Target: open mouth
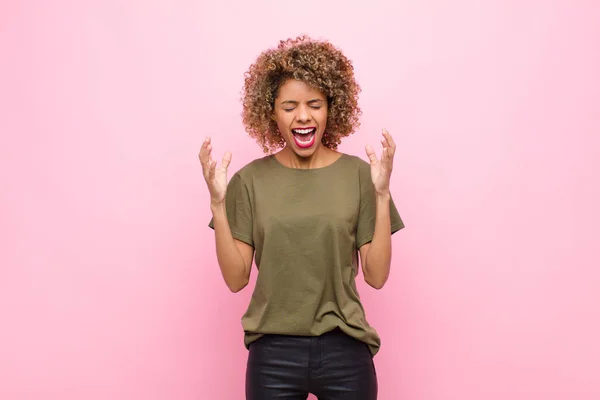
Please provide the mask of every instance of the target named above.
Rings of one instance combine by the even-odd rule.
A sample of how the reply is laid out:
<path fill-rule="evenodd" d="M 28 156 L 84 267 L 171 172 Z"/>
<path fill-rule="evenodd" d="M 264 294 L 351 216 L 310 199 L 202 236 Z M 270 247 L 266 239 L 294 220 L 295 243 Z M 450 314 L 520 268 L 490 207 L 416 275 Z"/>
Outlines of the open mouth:
<path fill-rule="evenodd" d="M 297 128 L 291 130 L 295 141 L 296 145 L 301 148 L 309 148 L 314 144 L 315 140 L 316 128 L 314 127 L 308 127 L 306 128 Z"/>

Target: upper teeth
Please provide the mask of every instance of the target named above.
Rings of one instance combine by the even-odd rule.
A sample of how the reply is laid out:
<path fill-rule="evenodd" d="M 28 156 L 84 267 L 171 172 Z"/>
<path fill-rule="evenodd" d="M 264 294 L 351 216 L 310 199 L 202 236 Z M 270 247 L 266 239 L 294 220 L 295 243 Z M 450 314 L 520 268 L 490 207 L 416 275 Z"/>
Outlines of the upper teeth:
<path fill-rule="evenodd" d="M 309 129 L 294 129 L 294 132 L 302 134 L 306 134 L 311 132 L 314 130 L 311 128 Z"/>

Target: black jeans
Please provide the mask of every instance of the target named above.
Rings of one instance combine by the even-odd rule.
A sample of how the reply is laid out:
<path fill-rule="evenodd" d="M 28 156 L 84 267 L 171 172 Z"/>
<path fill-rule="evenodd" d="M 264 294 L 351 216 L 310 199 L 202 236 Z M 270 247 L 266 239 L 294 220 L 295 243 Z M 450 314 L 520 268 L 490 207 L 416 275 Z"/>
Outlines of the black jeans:
<path fill-rule="evenodd" d="M 273 399 L 306 400 L 309 393 L 316 395 L 319 400 L 376 400 L 378 389 L 377 378 L 372 356 L 366 344 L 351 337 L 338 330 L 316 337 L 307 337 L 276 335 L 265 335 L 250 345 L 246 376 L 246 400 L 269 400 Z"/>

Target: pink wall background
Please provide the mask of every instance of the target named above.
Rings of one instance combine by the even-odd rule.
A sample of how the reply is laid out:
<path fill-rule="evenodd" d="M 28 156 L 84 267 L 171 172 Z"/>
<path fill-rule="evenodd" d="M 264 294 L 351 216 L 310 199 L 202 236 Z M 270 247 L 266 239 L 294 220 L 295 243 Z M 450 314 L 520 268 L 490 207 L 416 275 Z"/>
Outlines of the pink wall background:
<path fill-rule="evenodd" d="M 596 400 L 600 398 L 600 256 L 598 252 L 600 141 L 600 3 L 591 1 L 454 1 L 282 2 L 104 1 L 4 2 L 0 8 L 0 398 L 4 400 L 84 400 L 242 399 L 246 355 L 239 322 L 252 288 L 231 295 L 221 279 L 214 254 L 207 194 L 196 156 L 203 137 L 213 135 L 216 152 L 233 151 L 233 172 L 262 153 L 242 131 L 239 99 L 243 73 L 261 50 L 303 32 L 333 41 L 355 62 L 364 113 L 362 130 L 345 142 L 342 150 L 362 156 L 365 143 L 376 144 L 381 127 L 387 127 L 399 144 L 392 192 L 408 227 L 394 237 L 393 273 L 385 289 L 376 292 L 359 281 L 369 318 L 384 338 L 377 360 L 381 399 L 440 400 Z"/>

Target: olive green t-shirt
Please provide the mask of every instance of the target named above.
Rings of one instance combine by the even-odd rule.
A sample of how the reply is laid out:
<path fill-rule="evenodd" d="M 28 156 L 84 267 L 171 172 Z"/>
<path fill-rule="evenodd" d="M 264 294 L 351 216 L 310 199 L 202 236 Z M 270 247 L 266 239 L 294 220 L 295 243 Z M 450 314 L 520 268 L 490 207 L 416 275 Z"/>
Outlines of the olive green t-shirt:
<path fill-rule="evenodd" d="M 228 184 L 226 199 L 226 212 L 233 237 L 250 245 L 255 249 L 255 262 L 259 272 L 250 303 L 242 319 L 245 347 L 265 334 L 316 336 L 337 328 L 368 345 L 373 356 L 379 351 L 380 339 L 375 329 L 368 324 L 355 282 L 359 267 L 358 248 L 372 240 L 376 213 L 375 192 L 368 163 L 355 156 L 343 154 L 333 163 L 323 168 L 307 169 L 296 169 L 285 167 L 272 155 L 253 161 L 234 174 Z M 392 200 L 390 201 L 391 233 L 401 230 L 404 225 Z M 209 226 L 213 228 L 212 219 Z"/>

